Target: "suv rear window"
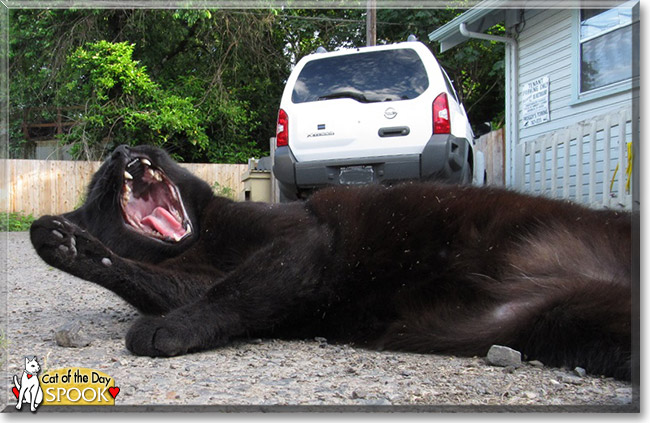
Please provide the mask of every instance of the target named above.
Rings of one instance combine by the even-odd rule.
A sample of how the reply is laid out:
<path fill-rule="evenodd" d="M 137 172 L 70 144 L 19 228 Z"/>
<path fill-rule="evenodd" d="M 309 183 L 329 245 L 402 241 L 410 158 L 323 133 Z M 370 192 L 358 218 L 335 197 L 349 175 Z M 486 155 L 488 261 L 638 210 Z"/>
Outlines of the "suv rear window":
<path fill-rule="evenodd" d="M 292 103 L 300 103 L 337 98 L 348 97 L 363 102 L 373 102 L 403 100 L 416 98 L 428 88 L 429 82 L 425 68 L 418 54 L 412 49 L 396 49 L 330 57 L 311 61 L 305 65 L 298 77 L 292 95 Z"/>

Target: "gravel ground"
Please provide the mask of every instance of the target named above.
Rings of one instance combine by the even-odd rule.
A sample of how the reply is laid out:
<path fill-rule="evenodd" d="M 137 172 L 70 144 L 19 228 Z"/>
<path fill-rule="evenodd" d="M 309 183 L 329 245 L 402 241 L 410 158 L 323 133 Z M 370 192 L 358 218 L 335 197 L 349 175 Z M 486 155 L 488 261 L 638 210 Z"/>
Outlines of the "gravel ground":
<path fill-rule="evenodd" d="M 131 355 L 125 348 L 123 338 L 130 324 L 137 316 L 136 311 L 112 293 L 52 268 L 41 261 L 32 249 L 27 233 L 7 233 L 7 310 L 6 393 L 10 393 L 12 376 L 22 373 L 25 356 L 37 355 L 44 370 L 71 367 L 93 368 L 112 376 L 121 390 L 116 400 L 115 411 L 169 410 L 188 411 L 485 411 L 594 411 L 639 411 L 638 391 L 630 384 L 608 378 L 580 376 L 572 370 L 545 367 L 539 363 L 525 363 L 519 368 L 489 366 L 483 357 L 466 358 L 432 355 L 369 351 L 345 345 L 333 345 L 320 338 L 288 342 L 269 339 L 260 339 L 237 343 L 222 349 L 174 358 L 156 359 Z M 78 321 L 91 344 L 80 349 L 57 346 L 54 334 L 62 327 Z M 49 411 L 65 407 L 44 407 Z"/>

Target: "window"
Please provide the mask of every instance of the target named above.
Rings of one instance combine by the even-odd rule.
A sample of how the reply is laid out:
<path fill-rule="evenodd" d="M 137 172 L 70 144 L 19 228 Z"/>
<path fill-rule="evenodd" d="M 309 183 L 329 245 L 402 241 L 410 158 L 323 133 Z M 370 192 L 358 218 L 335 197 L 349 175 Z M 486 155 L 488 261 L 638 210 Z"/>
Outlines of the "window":
<path fill-rule="evenodd" d="M 619 6 L 609 9 L 580 9 L 579 48 L 579 90 L 581 94 L 613 85 L 639 76 L 639 55 L 634 53 L 639 44 L 639 0 L 622 2 Z"/>
<path fill-rule="evenodd" d="M 390 101 L 416 98 L 428 88 L 429 82 L 425 67 L 416 51 L 412 49 L 396 49 L 329 57 L 312 61 L 306 64 L 299 75 L 292 96 L 293 103 L 299 103 L 323 100 L 330 98 L 351 97 L 366 102 Z"/>

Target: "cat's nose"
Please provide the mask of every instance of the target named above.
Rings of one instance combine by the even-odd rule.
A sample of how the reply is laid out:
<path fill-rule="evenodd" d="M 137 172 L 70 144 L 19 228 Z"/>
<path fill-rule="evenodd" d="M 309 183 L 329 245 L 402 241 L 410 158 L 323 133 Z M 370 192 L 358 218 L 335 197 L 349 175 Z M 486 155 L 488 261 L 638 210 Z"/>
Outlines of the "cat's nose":
<path fill-rule="evenodd" d="M 125 145 L 120 145 L 114 150 L 112 154 L 112 158 L 115 159 L 122 157 L 128 157 L 130 154 L 130 150 L 129 146 Z"/>

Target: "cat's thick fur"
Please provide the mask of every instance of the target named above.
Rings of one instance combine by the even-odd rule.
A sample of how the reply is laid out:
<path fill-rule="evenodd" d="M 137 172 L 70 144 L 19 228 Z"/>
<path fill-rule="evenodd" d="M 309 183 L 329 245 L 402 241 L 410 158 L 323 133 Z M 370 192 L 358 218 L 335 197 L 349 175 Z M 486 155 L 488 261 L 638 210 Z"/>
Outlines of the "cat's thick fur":
<path fill-rule="evenodd" d="M 596 211 L 564 202 L 526 196 L 504 190 L 419 183 L 392 186 L 340 187 L 318 191 L 308 201 L 277 205 L 231 201 L 214 195 L 208 185 L 177 165 L 161 150 L 145 147 L 119 147 L 94 176 L 84 207 L 62 216 L 43 216 L 31 226 L 31 240 L 39 255 L 51 265 L 112 290 L 146 315 L 136 321 L 126 336 L 127 349 L 138 355 L 171 356 L 218 347 L 237 337 L 324 337 L 335 342 L 349 342 L 370 348 L 465 355 L 484 355 L 492 344 L 507 345 L 550 366 L 582 366 L 590 372 L 629 379 L 631 374 L 631 272 L 632 260 L 631 215 L 622 212 Z M 191 230 L 178 229 L 179 241 L 155 239 L 141 234 L 125 224 L 125 191 L 153 189 L 153 185 L 130 181 L 148 166 L 160 170 L 179 188 Z"/>

